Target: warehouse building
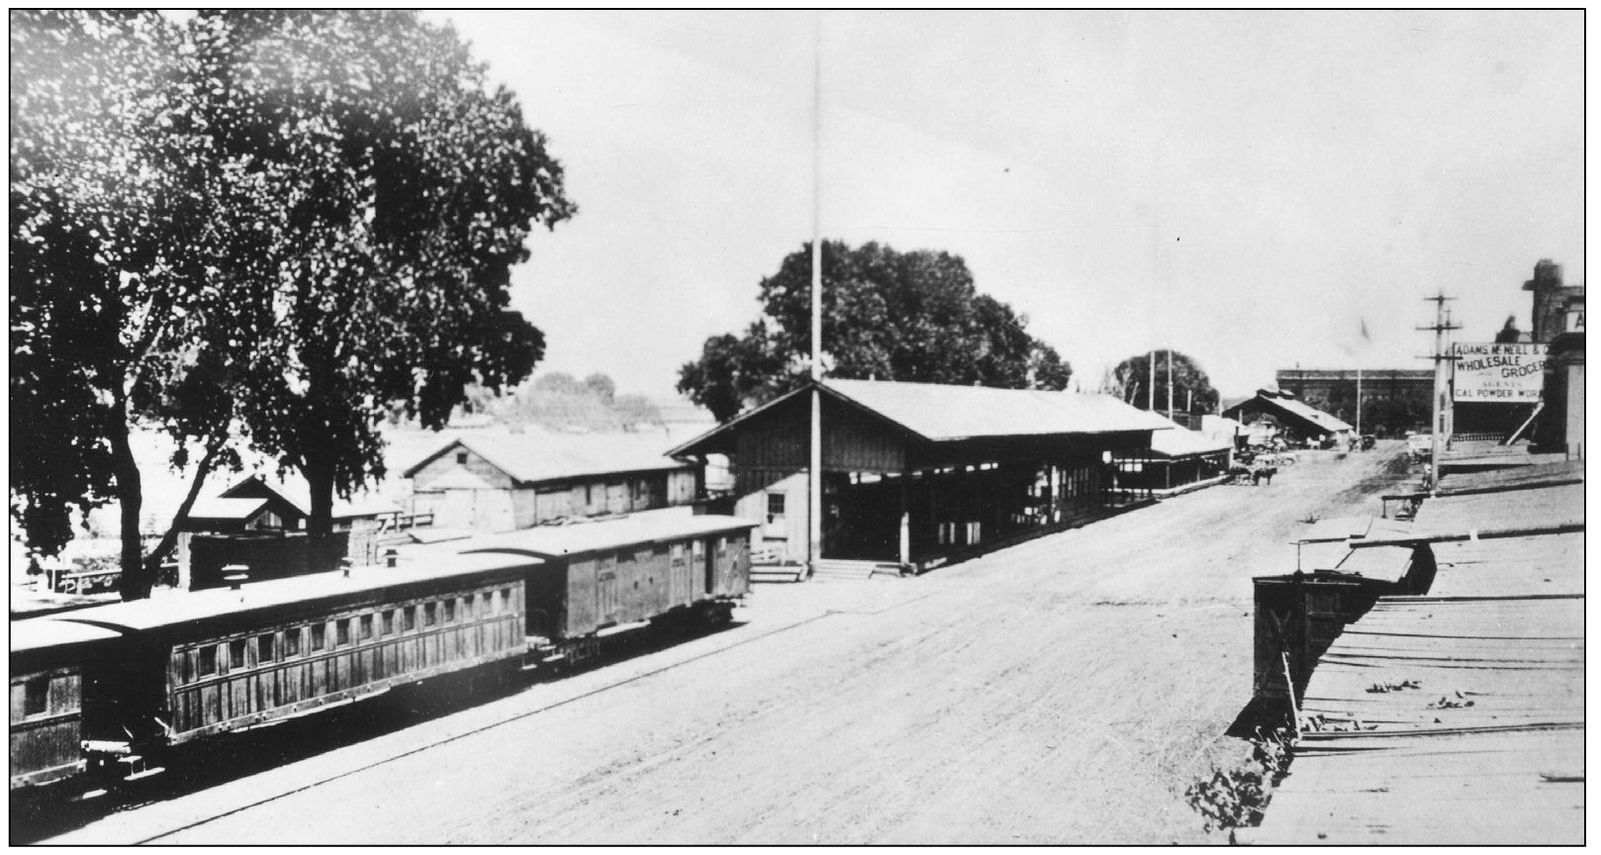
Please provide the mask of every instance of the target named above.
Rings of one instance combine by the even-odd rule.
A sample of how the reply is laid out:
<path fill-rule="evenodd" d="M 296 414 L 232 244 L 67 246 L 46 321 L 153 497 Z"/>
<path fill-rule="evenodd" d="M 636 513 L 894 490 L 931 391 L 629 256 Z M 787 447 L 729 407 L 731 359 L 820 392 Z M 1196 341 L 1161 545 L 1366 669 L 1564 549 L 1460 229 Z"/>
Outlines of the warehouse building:
<path fill-rule="evenodd" d="M 675 457 L 727 456 L 735 481 L 733 514 L 760 521 L 753 552 L 769 563 L 802 563 L 808 560 L 808 480 L 811 389 L 820 392 L 822 433 L 822 558 L 896 563 L 907 570 L 920 570 L 1021 538 L 1078 524 L 1104 513 L 1109 501 L 1113 455 L 1148 450 L 1153 432 L 1172 429 L 1172 423 L 1109 396 L 896 382 L 831 379 L 808 384 L 668 452 Z"/>
<path fill-rule="evenodd" d="M 1291 393 L 1261 388 L 1254 397 L 1226 409 L 1222 414 L 1226 418 L 1234 419 L 1249 427 L 1264 422 L 1273 425 L 1287 441 L 1294 445 L 1309 441 L 1316 444 L 1345 443 L 1353 435 L 1353 427 L 1342 420 L 1300 401 Z"/>
<path fill-rule="evenodd" d="M 691 505 L 701 488 L 702 466 L 666 457 L 643 441 L 630 442 L 616 435 L 565 435 L 553 434 L 451 439 L 402 473 L 411 483 L 410 510 L 415 514 L 432 514 L 435 526 L 489 532 L 510 531 L 577 517 L 589 517 Z"/>

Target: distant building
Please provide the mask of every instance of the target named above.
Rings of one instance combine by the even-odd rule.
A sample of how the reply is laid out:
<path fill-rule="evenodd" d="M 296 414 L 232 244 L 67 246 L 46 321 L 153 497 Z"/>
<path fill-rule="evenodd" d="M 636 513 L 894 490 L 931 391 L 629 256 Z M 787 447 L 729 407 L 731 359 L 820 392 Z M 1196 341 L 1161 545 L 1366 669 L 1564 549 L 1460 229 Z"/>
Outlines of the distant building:
<path fill-rule="evenodd" d="M 1359 372 L 1355 369 L 1307 369 L 1295 368 L 1276 371 L 1277 388 L 1292 393 L 1304 403 L 1354 425 L 1357 421 L 1357 393 L 1360 378 L 1361 416 L 1361 432 L 1368 434 L 1399 435 L 1405 431 L 1426 429 L 1430 421 L 1434 376 L 1433 369 L 1364 369 Z"/>
<path fill-rule="evenodd" d="M 1265 422 L 1276 425 L 1283 437 L 1292 444 L 1299 444 L 1309 440 L 1320 444 L 1330 442 L 1340 443 L 1348 440 L 1354 431 L 1352 425 L 1328 413 L 1324 412 L 1296 399 L 1292 393 L 1263 389 L 1254 397 L 1225 410 L 1222 415 L 1249 427 Z"/>
<path fill-rule="evenodd" d="M 487 532 L 511 531 L 569 518 L 617 514 L 694 504 L 701 485 L 701 466 L 670 458 L 653 449 L 640 447 L 638 438 L 604 434 L 567 435 L 551 433 L 451 440 L 403 473 L 411 483 L 411 511 L 418 514 L 432 513 L 435 526 L 463 528 Z"/>
<path fill-rule="evenodd" d="M 221 584 L 221 567 L 237 563 L 250 567 L 250 578 L 256 580 L 336 569 L 341 557 L 357 564 L 377 563 L 381 534 L 394 528 L 402 509 L 394 503 L 365 495 L 349 502 L 336 500 L 331 512 L 333 536 L 326 553 L 313 555 L 304 530 L 311 513 L 310 493 L 303 481 L 280 481 L 253 474 L 211 497 L 199 498 L 180 522 L 176 551 L 179 588 L 206 587 Z"/>

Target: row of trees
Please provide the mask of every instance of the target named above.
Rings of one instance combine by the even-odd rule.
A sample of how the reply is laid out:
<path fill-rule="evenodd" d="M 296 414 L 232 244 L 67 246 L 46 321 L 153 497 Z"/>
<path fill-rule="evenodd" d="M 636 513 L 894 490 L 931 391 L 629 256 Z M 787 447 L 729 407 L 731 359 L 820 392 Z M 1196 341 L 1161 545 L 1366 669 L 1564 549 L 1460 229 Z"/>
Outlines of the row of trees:
<path fill-rule="evenodd" d="M 838 241 L 824 241 L 821 254 L 823 359 L 828 377 L 1065 390 L 1073 371 L 1053 348 L 1026 332 L 1027 317 L 976 289 L 965 263 L 959 256 L 933 251 L 900 252 L 873 242 L 854 248 Z M 723 334 L 706 339 L 699 359 L 682 365 L 677 389 L 722 422 L 804 384 L 809 376 L 810 332 L 810 244 L 784 258 L 777 273 L 760 281 L 761 316 L 741 335 Z M 1193 412 L 1215 412 L 1219 398 L 1205 372 L 1187 355 L 1163 351 L 1158 360 L 1159 406 L 1164 405 L 1169 358 L 1176 404 Z M 1149 363 L 1147 353 L 1123 361 L 1107 375 L 1101 390 L 1144 408 Z"/>
<path fill-rule="evenodd" d="M 507 392 L 498 392 L 480 387 L 469 390 L 465 407 L 470 412 L 486 416 L 495 422 L 514 429 L 535 425 L 558 430 L 612 431 L 617 430 L 629 432 L 648 426 L 664 424 L 659 408 L 643 395 L 630 393 L 617 395 L 615 382 L 605 373 L 593 373 L 581 380 L 565 372 L 542 373 Z"/>
<path fill-rule="evenodd" d="M 428 428 L 441 426 L 470 383 L 498 389 L 524 380 L 544 351 L 541 332 L 508 306 L 509 270 L 528 256 L 523 241 L 535 223 L 551 227 L 575 213 L 544 137 L 527 126 L 513 94 L 486 86 L 485 73 L 451 30 L 424 24 L 411 12 L 207 11 L 182 21 L 154 12 L 11 12 L 11 511 L 32 550 L 53 555 L 69 540 L 73 515 L 116 500 L 121 512 L 123 597 L 144 597 L 172 533 L 148 555 L 140 551 L 141 476 L 128 442 L 135 425 L 168 433 L 181 449 L 171 464 L 194 470 L 182 516 L 209 471 L 238 464 L 236 439 L 300 472 L 311 487 L 311 534 L 328 532 L 333 498 L 382 473 L 380 425 L 394 401 Z"/>

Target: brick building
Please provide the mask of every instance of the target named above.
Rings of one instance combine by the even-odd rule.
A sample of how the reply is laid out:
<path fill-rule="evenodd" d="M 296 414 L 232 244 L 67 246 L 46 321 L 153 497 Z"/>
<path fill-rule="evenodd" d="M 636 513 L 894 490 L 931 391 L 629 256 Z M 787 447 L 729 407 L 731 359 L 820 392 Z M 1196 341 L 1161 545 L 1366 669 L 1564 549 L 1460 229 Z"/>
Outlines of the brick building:
<path fill-rule="evenodd" d="M 1429 423 L 1434 376 L 1433 369 L 1365 369 L 1360 372 L 1361 416 L 1361 431 L 1368 434 L 1399 435 L 1408 430 L 1424 430 Z M 1276 371 L 1277 389 L 1290 392 L 1306 404 L 1354 425 L 1357 421 L 1358 370 L 1354 369 L 1302 369 L 1298 367 Z"/>

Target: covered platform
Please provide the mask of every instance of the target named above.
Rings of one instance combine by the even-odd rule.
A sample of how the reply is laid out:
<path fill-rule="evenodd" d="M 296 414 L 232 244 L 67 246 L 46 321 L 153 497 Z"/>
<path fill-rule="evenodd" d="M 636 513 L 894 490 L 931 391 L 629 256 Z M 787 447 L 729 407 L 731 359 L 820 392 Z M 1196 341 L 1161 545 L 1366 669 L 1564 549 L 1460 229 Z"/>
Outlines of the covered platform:
<path fill-rule="evenodd" d="M 1153 433 L 1173 429 L 1172 423 L 1109 396 L 896 382 L 828 379 L 792 391 L 668 452 L 678 458 L 726 454 L 735 478 L 733 514 L 759 520 L 752 551 L 774 563 L 797 563 L 807 561 L 807 477 L 811 389 L 821 393 L 823 468 L 822 557 L 899 563 L 904 569 L 932 566 L 982 546 L 1077 524 L 1106 512 L 1114 455 L 1146 453 Z"/>

